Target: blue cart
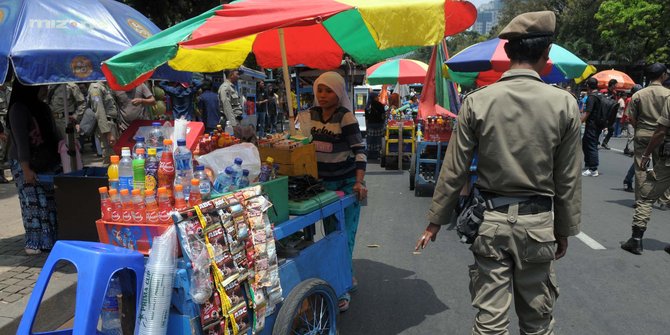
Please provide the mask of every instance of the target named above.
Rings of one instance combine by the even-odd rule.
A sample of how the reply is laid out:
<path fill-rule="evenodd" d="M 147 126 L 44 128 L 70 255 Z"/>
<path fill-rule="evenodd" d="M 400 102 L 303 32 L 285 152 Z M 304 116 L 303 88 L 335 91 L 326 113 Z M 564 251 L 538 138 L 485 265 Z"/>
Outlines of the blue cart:
<path fill-rule="evenodd" d="M 344 209 L 354 204 L 355 198 L 350 195 L 305 215 L 292 218 L 274 228 L 275 239 L 280 240 L 311 226 L 329 216 L 334 215 L 338 222 L 336 230 L 304 249 L 295 257 L 280 260 L 279 271 L 284 300 L 277 308 L 274 314 L 268 317 L 262 334 L 284 335 L 291 334 L 337 334 L 337 320 L 339 313 L 337 298 L 348 291 L 352 285 L 351 260 L 348 253 L 347 238 L 344 226 Z M 180 268 L 176 274 L 168 334 L 202 334 L 199 321 L 199 306 L 191 301 L 189 295 L 189 265 L 180 260 Z"/>

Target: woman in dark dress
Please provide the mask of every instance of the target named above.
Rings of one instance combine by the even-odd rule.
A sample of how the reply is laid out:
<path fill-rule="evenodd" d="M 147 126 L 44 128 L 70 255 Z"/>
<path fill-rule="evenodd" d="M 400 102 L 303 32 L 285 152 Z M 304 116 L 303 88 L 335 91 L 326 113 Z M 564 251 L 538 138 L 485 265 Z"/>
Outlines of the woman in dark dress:
<path fill-rule="evenodd" d="M 377 159 L 379 156 L 382 149 L 381 146 L 381 139 L 384 135 L 385 116 L 386 112 L 383 104 L 378 99 L 378 94 L 374 93 L 371 93 L 368 100 L 369 104 L 365 111 L 366 124 L 367 134 L 366 138 L 368 153 L 368 159 Z"/>

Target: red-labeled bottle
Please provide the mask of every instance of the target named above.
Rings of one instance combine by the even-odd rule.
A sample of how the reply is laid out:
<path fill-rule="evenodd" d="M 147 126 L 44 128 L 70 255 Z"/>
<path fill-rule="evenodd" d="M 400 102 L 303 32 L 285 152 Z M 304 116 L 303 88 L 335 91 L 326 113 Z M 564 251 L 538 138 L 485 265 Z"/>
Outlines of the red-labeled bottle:
<path fill-rule="evenodd" d="M 131 223 L 132 221 L 132 214 L 133 206 L 132 201 L 129 190 L 127 189 L 122 189 L 121 191 L 122 213 L 121 217 L 121 221 L 127 223 Z"/>
<path fill-rule="evenodd" d="M 111 221 L 114 222 L 120 222 L 122 218 L 122 202 L 121 200 L 117 189 L 110 189 L 108 193 L 109 193 L 110 198 L 112 206 L 111 217 Z"/>
<path fill-rule="evenodd" d="M 166 189 L 168 197 L 171 204 L 173 201 L 173 186 L 175 175 L 175 168 L 173 156 L 172 144 L 172 140 L 168 139 L 163 140 L 164 146 L 161 157 L 157 174 L 158 174 L 158 187 L 163 187 Z"/>
<path fill-rule="evenodd" d="M 155 224 L 159 223 L 159 208 L 155 196 L 155 190 L 149 190 L 145 192 L 145 222 L 151 224 Z"/>
<path fill-rule="evenodd" d="M 191 185 L 188 202 L 190 207 L 194 207 L 202 203 L 202 196 L 200 192 L 200 180 L 195 178 L 194 178 L 190 181 Z"/>
<path fill-rule="evenodd" d="M 172 211 L 172 207 L 167 191 L 166 187 L 158 187 L 158 198 L 159 220 L 158 218 L 159 223 L 167 224 L 171 224 L 170 212 Z"/>
<path fill-rule="evenodd" d="M 132 212 L 132 223 L 138 224 L 145 223 L 146 206 L 145 205 L 144 199 L 139 189 L 134 189 L 132 192 L 132 203 L 133 207 Z"/>
<path fill-rule="evenodd" d="M 101 205 L 101 219 L 105 221 L 111 221 L 112 217 L 112 204 L 111 200 L 109 196 L 107 187 L 100 187 L 99 189 Z"/>
<path fill-rule="evenodd" d="M 183 185 L 182 184 L 178 184 L 174 186 L 174 194 L 175 202 L 174 206 L 177 211 L 182 211 L 188 208 L 187 204 L 184 197 L 183 189 Z"/>

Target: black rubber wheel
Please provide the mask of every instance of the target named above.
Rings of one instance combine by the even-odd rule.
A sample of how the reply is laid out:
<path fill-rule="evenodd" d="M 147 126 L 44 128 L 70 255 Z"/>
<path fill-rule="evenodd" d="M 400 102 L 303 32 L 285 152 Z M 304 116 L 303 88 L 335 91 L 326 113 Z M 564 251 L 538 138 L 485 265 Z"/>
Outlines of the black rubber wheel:
<path fill-rule="evenodd" d="M 415 154 L 412 154 L 410 163 L 409 174 L 409 189 L 414 191 L 415 187 L 416 169 L 416 159 Z"/>
<path fill-rule="evenodd" d="M 386 158 L 385 154 L 382 153 L 380 157 L 380 167 L 385 167 L 386 165 Z"/>
<path fill-rule="evenodd" d="M 312 278 L 304 281 L 297 285 L 289 294 L 284 301 L 278 313 L 272 332 L 273 335 L 337 335 L 337 319 L 339 315 L 338 300 L 332 287 L 323 280 Z"/>

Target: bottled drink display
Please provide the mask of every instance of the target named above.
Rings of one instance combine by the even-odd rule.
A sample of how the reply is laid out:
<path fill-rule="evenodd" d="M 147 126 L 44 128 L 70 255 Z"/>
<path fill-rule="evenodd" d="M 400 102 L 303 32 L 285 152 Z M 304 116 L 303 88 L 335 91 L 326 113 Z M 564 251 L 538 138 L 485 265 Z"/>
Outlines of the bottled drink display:
<path fill-rule="evenodd" d="M 160 163 L 156 155 L 156 148 L 148 148 L 148 156 L 144 163 L 145 179 L 145 190 L 156 190 L 157 186 L 158 171 Z"/>
<path fill-rule="evenodd" d="M 132 192 L 132 223 L 144 223 L 145 221 L 146 208 L 145 201 L 139 189 L 134 189 Z"/>
<path fill-rule="evenodd" d="M 116 222 L 120 222 L 122 218 L 122 203 L 119 195 L 117 189 L 110 189 L 108 193 L 109 193 L 110 200 L 112 208 L 111 211 L 111 221 Z"/>
<path fill-rule="evenodd" d="M 196 167 L 196 171 L 193 177 L 199 180 L 198 188 L 203 201 L 209 200 L 211 196 L 212 185 L 207 175 L 204 170 L 204 166 L 200 165 Z"/>
<path fill-rule="evenodd" d="M 145 193 L 145 217 L 146 223 L 155 224 L 159 223 L 159 210 L 155 195 L 155 190 L 146 190 Z"/>
<path fill-rule="evenodd" d="M 121 221 L 127 223 L 132 222 L 132 214 L 133 206 L 132 201 L 129 190 L 127 189 L 122 189 L 120 192 L 121 196 L 122 208 L 122 216 Z"/>
<path fill-rule="evenodd" d="M 112 219 L 112 205 L 111 200 L 108 193 L 108 188 L 106 187 L 100 187 L 99 190 L 101 205 L 101 218 L 106 221 L 111 221 Z"/>
<path fill-rule="evenodd" d="M 119 306 L 119 299 L 122 292 L 118 277 L 115 274 L 110 281 L 105 296 L 100 316 L 102 325 L 101 330 L 102 334 L 107 335 L 124 335 L 121 326 L 121 314 Z"/>
<path fill-rule="evenodd" d="M 259 178 L 259 182 L 265 182 L 275 178 L 273 178 L 274 171 L 273 173 L 274 168 L 275 170 L 274 163 L 274 159 L 271 157 L 267 157 L 265 162 L 262 163 Z"/>
<path fill-rule="evenodd" d="M 233 184 L 237 185 L 239 182 L 239 180 L 242 176 L 243 169 L 242 166 L 243 161 L 241 158 L 237 157 L 234 159 L 234 163 L 231 167 L 233 172 Z"/>
<path fill-rule="evenodd" d="M 249 174 L 249 170 L 245 169 L 244 168 L 242 175 L 238 181 L 237 186 L 238 189 L 244 188 L 249 186 L 250 184 L 249 177 L 248 179 Z"/>
<path fill-rule="evenodd" d="M 130 150 L 127 146 L 122 149 L 122 155 L 121 159 L 119 163 L 119 188 L 122 189 L 133 190 L 133 171 L 132 160 Z"/>
<path fill-rule="evenodd" d="M 111 163 L 108 168 L 107 172 L 108 176 L 109 184 L 110 189 L 114 189 L 118 190 L 120 185 L 119 184 L 119 164 L 120 158 L 118 155 L 114 155 L 110 157 L 110 159 Z"/>
<path fill-rule="evenodd" d="M 174 208 L 179 211 L 186 209 L 188 207 L 185 198 L 183 190 L 183 185 L 179 184 L 176 184 L 174 190 L 174 200 L 175 198 Z"/>
<path fill-rule="evenodd" d="M 198 206 L 201 202 L 202 204 L 202 199 L 199 187 L 200 181 L 199 179 L 193 178 L 191 180 L 191 189 L 188 202 L 190 207 Z"/>
<path fill-rule="evenodd" d="M 214 188 L 217 192 L 221 193 L 225 193 L 231 190 L 231 189 L 234 184 L 233 171 L 231 167 L 226 167 L 224 171 L 218 174 L 214 184 Z"/>
<path fill-rule="evenodd" d="M 169 196 L 165 187 L 158 187 L 158 198 L 159 218 L 159 222 L 164 224 L 171 223 L 170 213 L 172 209 L 172 205 L 171 205 Z"/>
<path fill-rule="evenodd" d="M 138 136 L 135 138 L 136 142 L 133 147 L 132 154 L 133 154 L 132 158 L 134 159 L 138 157 L 139 156 L 141 156 L 146 159 L 146 151 L 147 147 L 145 142 L 145 138 L 142 136 Z M 140 148 L 144 150 L 143 154 L 140 154 L 136 151 Z"/>
<path fill-rule="evenodd" d="M 164 140 L 164 135 L 161 128 L 161 123 L 159 122 L 153 122 L 152 125 L 152 129 L 148 137 L 148 147 L 152 148 L 156 148 L 159 153 L 162 149 L 163 144 Z"/>
<path fill-rule="evenodd" d="M 172 140 L 166 138 L 163 143 L 164 143 L 164 148 L 163 153 L 161 157 L 159 166 L 157 174 L 158 174 L 158 187 L 163 187 L 165 188 L 170 199 L 173 197 L 172 192 L 173 188 L 173 184 L 175 176 L 175 168 L 173 160 L 172 147 Z"/>
<path fill-rule="evenodd" d="M 132 160 L 133 176 L 133 189 L 140 190 L 145 190 L 145 160 L 144 155 L 145 157 L 145 148 L 138 148 L 136 153 L 136 157 Z"/>
<path fill-rule="evenodd" d="M 175 183 L 179 182 L 183 187 L 185 199 L 190 192 L 190 181 L 193 177 L 193 170 L 192 163 L 193 157 L 190 151 L 186 146 L 186 141 L 182 139 L 177 141 L 177 147 L 174 153 L 174 158 L 175 170 L 176 176 L 180 177 L 179 180 L 175 179 Z"/>

